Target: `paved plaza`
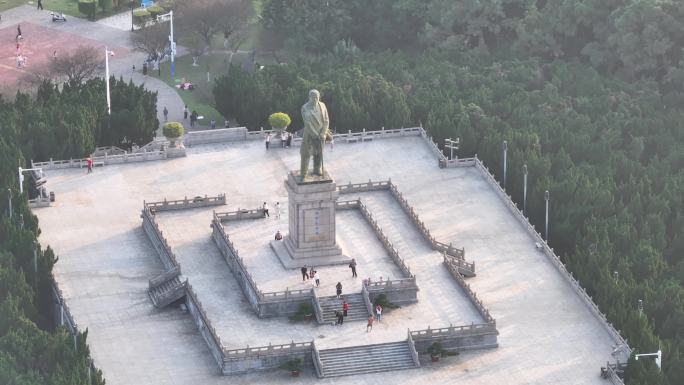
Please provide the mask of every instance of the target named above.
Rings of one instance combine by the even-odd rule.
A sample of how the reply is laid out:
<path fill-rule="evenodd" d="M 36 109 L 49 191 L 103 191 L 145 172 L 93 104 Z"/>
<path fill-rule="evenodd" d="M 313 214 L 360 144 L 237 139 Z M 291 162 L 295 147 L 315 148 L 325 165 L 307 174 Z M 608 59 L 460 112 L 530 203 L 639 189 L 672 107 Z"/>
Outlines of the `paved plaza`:
<path fill-rule="evenodd" d="M 465 248 L 467 260 L 476 262 L 477 277 L 466 279 L 497 321 L 499 348 L 467 352 L 418 369 L 320 380 L 309 370 L 296 380 L 283 370 L 228 377 L 220 376 L 215 362 L 189 315 L 174 307 L 157 311 L 147 296 L 148 280 L 164 270 L 158 256 L 141 227 L 142 202 L 226 193 L 228 205 L 210 208 L 158 213 L 157 220 L 225 346 L 229 349 L 315 339 L 320 348 L 403 340 L 408 330 L 482 322 L 478 314 L 448 273 L 439 254 L 434 252 L 387 191 L 340 195 L 340 200 L 361 198 L 417 278 L 419 302 L 387 313 L 381 326 L 367 334 L 363 323 L 346 323 L 341 327 L 291 322 L 284 318 L 257 319 L 210 236 L 212 212 L 256 207 L 263 202 L 282 202 L 282 219 L 271 218 L 224 222 L 225 229 L 260 289 L 270 291 L 311 287 L 296 270 L 284 270 L 268 245 L 276 230 L 287 231 L 287 193 L 283 184 L 287 171 L 299 167 L 299 148 L 265 150 L 261 141 L 188 147 L 188 157 L 170 160 L 106 166 L 87 175 L 83 169 L 47 171 L 48 188 L 57 194 L 54 206 L 35 210 L 42 228 L 41 243 L 53 247 L 60 259 L 53 270 L 79 328 L 89 330 L 90 348 L 97 367 L 102 369 L 108 384 L 274 384 L 279 383 L 396 384 L 604 384 L 598 370 L 610 357 L 613 340 L 527 234 L 475 167 L 439 169 L 432 153 L 419 136 L 360 143 L 336 145 L 334 151 L 326 150 L 326 167 L 338 183 L 374 181 L 391 178 L 438 240 Z M 334 283 L 341 280 L 346 292 L 360 292 L 360 279 L 401 276 L 358 210 L 337 211 L 338 240 L 345 253 L 359 260 L 359 278 L 353 279 L 347 266 L 321 267 L 322 295 L 332 295 Z"/>

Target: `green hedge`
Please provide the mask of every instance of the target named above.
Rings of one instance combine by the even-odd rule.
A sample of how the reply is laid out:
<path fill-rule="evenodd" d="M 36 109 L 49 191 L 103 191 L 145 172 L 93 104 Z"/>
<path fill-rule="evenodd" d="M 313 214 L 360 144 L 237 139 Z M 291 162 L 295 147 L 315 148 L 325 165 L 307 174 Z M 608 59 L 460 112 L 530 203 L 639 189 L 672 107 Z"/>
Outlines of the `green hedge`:
<path fill-rule="evenodd" d="M 78 11 L 85 15 L 91 19 L 94 19 L 96 14 L 97 2 L 93 0 L 90 1 L 86 0 L 79 0 L 78 5 Z"/>
<path fill-rule="evenodd" d="M 165 9 L 162 7 L 158 5 L 154 5 L 147 7 L 145 10 L 149 13 L 151 18 L 156 20 L 156 17 L 160 14 L 161 14 L 165 13 Z"/>

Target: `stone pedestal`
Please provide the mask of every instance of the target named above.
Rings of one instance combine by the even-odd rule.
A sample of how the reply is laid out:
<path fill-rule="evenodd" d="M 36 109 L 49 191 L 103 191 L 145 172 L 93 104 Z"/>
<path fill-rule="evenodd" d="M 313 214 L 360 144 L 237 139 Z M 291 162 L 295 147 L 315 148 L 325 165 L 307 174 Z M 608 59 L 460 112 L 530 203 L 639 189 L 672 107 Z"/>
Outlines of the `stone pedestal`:
<path fill-rule="evenodd" d="M 327 172 L 322 177 L 308 176 L 304 181 L 300 180 L 298 170 L 288 173 L 288 178 L 285 183 L 288 194 L 289 232 L 283 241 L 272 241 L 271 245 L 285 268 L 300 268 L 304 266 L 320 266 L 350 263 L 351 259 L 343 254 L 336 241 L 335 212 L 335 204 L 339 195 L 336 185 Z"/>

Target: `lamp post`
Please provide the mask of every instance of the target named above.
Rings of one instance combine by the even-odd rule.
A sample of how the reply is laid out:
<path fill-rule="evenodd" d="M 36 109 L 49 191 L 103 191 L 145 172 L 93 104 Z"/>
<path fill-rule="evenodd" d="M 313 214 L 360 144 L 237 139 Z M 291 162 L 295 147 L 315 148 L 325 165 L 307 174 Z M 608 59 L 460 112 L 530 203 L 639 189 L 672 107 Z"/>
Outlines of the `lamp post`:
<path fill-rule="evenodd" d="M 136 2 L 134 1 L 129 1 L 129 6 L 131 9 L 131 32 L 135 31 L 134 30 L 134 10 Z"/>
<path fill-rule="evenodd" d="M 9 217 L 11 220 L 12 216 L 12 192 L 10 188 L 7 189 L 9 196 L 8 194 L 9 212 Z"/>
<path fill-rule="evenodd" d="M 523 180 L 524 184 L 523 189 L 523 215 L 526 215 L 526 211 L 527 191 L 527 185 L 528 169 L 526 164 L 524 164 L 523 167 Z"/>
<path fill-rule="evenodd" d="M 660 370 L 662 370 L 661 366 L 662 358 L 662 351 L 659 349 L 658 351 L 654 353 L 640 354 L 636 354 L 635 356 L 635 360 L 639 360 L 639 357 L 650 356 L 655 356 L 655 362 L 659 369 Z"/>
<path fill-rule="evenodd" d="M 173 18 L 173 13 L 172 9 L 169 13 L 160 15 L 157 16 L 157 22 L 166 21 L 167 17 L 170 22 L 170 33 L 169 37 L 170 49 L 171 52 L 170 57 L 170 70 L 171 78 L 175 77 L 174 76 L 175 70 L 175 60 L 176 46 L 174 41 Z"/>
<path fill-rule="evenodd" d="M 545 204 L 545 237 L 548 244 L 549 232 L 549 215 L 548 217 L 549 211 L 549 192 L 547 189 L 544 194 Z"/>
<path fill-rule="evenodd" d="M 106 95 L 107 103 L 108 115 L 111 115 L 111 107 L 110 95 L 109 72 L 109 56 L 113 56 L 115 52 L 108 50 L 106 46 L 105 49 L 105 69 L 106 91 Z"/>
<path fill-rule="evenodd" d="M 507 162 L 507 148 L 508 150 L 507 142 L 505 139 L 503 142 L 503 187 L 505 191 L 506 186 Z"/>
<path fill-rule="evenodd" d="M 460 138 L 455 139 L 457 140 L 452 140 L 451 138 L 447 138 L 446 140 L 445 138 L 445 148 L 449 148 L 450 150 L 450 155 L 449 159 L 452 160 L 454 157 L 454 153 L 453 155 L 454 150 L 458 150 L 459 148 Z"/>

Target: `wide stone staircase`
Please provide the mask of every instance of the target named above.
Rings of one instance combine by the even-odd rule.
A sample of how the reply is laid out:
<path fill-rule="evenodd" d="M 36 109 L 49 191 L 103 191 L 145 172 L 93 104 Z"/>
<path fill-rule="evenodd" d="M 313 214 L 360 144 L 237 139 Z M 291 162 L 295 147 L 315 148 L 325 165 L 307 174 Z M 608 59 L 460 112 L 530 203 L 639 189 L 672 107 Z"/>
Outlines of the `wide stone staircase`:
<path fill-rule="evenodd" d="M 148 294 L 154 306 L 158 308 L 162 308 L 185 296 L 187 284 L 187 278 L 181 275 L 179 266 L 174 268 L 159 275 L 149 280 Z"/>
<path fill-rule="evenodd" d="M 334 296 L 324 297 L 319 297 L 319 302 L 322 310 L 321 314 L 323 319 L 323 323 L 333 323 L 336 321 L 335 312 L 338 311 L 342 312 L 343 299 L 346 299 L 349 306 L 348 316 L 343 320 L 346 322 L 367 320 L 369 315 L 362 295 L 361 293 L 356 293 L 352 294 L 347 294 L 338 299 Z"/>
<path fill-rule="evenodd" d="M 333 377 L 389 371 L 414 368 L 418 367 L 412 355 L 410 346 L 408 341 L 402 341 L 388 343 L 338 348 L 318 350 L 318 355 L 320 358 L 319 369 L 321 377 Z"/>

